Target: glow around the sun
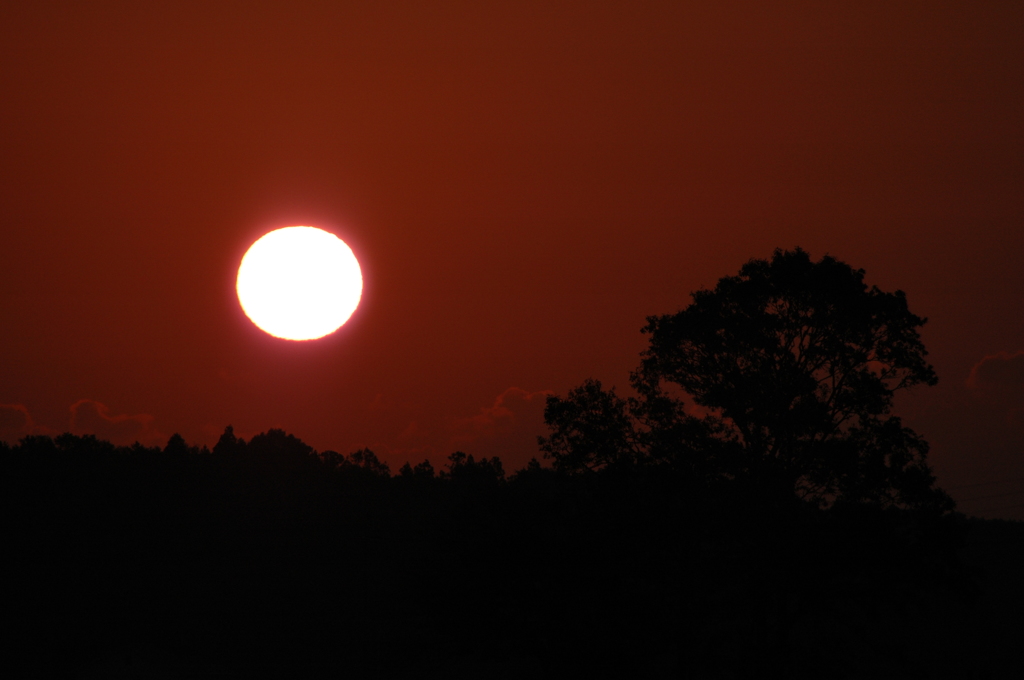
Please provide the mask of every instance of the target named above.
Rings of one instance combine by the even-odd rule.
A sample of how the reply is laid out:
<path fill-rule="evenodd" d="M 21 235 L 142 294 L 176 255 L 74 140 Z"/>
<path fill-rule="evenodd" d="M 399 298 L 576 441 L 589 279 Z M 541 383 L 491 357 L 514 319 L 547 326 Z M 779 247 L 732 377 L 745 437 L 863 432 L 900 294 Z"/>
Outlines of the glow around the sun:
<path fill-rule="evenodd" d="M 361 270 L 352 250 L 339 238 L 321 229 L 307 226 L 292 226 L 271 231 L 253 243 L 242 259 L 238 272 L 236 287 L 240 303 L 246 315 L 261 329 L 271 335 L 288 340 L 311 340 L 333 333 L 350 318 L 360 301 L 362 289 Z"/>

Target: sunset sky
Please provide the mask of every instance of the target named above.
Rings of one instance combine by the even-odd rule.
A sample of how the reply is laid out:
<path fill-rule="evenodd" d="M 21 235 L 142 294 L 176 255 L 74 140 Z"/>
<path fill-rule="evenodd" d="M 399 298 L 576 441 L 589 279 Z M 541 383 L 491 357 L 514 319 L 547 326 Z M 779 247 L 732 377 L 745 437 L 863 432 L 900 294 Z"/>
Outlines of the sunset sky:
<path fill-rule="evenodd" d="M 430 457 L 437 465 L 452 451 L 501 456 L 512 470 L 536 455 L 545 393 L 563 394 L 589 376 L 624 390 L 644 344 L 645 317 L 684 308 L 691 293 L 782 247 L 829 254 L 867 272 L 868 283 L 906 292 L 912 312 L 929 318 L 922 335 L 941 382 L 899 399 L 900 414 L 932 444 L 932 467 L 967 513 L 1024 519 L 1024 2 L 870 2 L 824 3 L 588 2 L 177 2 L 3 3 L 0 14 L 0 439 L 12 442 L 27 434 L 92 433 L 119 443 L 163 444 L 176 431 L 192 443 L 212 445 L 229 423 L 243 438 L 279 426 L 320 450 L 370 447 L 393 467 Z M 262 233 L 288 225 L 316 225 L 342 237 L 359 257 L 366 283 L 361 305 L 343 329 L 319 341 L 289 342 L 264 334 L 243 315 L 233 288 L 241 256 Z"/>

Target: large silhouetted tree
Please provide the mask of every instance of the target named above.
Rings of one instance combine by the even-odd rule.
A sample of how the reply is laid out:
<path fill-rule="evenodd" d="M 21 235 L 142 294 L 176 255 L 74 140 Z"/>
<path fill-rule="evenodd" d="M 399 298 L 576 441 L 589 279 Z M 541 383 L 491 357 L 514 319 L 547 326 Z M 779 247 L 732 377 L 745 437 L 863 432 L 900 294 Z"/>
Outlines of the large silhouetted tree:
<path fill-rule="evenodd" d="M 713 289 L 694 292 L 692 304 L 674 314 L 649 317 L 644 331 L 651 341 L 630 381 L 638 396 L 625 400 L 590 380 L 564 398 L 550 397 L 544 414 L 552 433 L 540 443 L 555 465 L 570 471 L 621 465 L 663 464 L 681 468 L 701 478 L 739 480 L 820 505 L 842 500 L 890 506 L 949 509 L 949 497 L 933 487 L 934 479 L 926 463 L 927 443 L 892 414 L 894 393 L 920 384 L 935 385 L 936 378 L 917 330 L 926 320 L 909 312 L 903 291 L 885 292 L 864 283 L 864 272 L 828 256 L 814 263 L 804 250 L 776 251 L 770 260 L 750 260 L 736 276 L 722 278 Z"/>

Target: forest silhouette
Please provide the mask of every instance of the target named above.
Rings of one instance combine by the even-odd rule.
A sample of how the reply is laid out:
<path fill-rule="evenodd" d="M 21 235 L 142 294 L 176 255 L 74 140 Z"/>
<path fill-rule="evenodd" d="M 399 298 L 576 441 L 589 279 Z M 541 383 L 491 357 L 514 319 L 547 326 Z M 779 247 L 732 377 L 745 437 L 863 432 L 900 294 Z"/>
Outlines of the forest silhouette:
<path fill-rule="evenodd" d="M 4 586 L 7 662 L 16 677 L 344 677 L 929 678 L 998 677 L 1005 660 L 992 650 L 1006 630 L 988 609 L 992 583 L 983 566 L 1009 540 L 1021 546 L 1019 525 L 965 519 L 936 484 L 927 462 L 927 443 L 891 413 L 894 393 L 936 380 L 904 295 L 866 286 L 863 272 L 827 256 L 816 262 L 800 249 L 749 262 L 677 313 L 648 318 L 650 340 L 626 397 L 590 379 L 564 397 L 548 397 L 540 460 L 508 475 L 501 461 L 453 452 L 437 470 L 428 460 L 393 470 L 368 448 L 346 454 L 315 450 L 291 434 L 274 429 L 243 441 L 228 426 L 213 449 L 191 445 L 176 434 L 162 447 L 117 446 L 89 435 L 29 436 L 14 445 L 0 444 L 8 575 Z"/>

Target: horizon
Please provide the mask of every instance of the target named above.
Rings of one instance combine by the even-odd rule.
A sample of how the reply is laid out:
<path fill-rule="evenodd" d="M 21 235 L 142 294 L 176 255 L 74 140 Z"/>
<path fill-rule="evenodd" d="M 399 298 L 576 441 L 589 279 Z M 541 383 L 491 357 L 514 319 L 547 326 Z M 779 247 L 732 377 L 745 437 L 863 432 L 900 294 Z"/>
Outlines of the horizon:
<path fill-rule="evenodd" d="M 1024 249 L 1024 134 L 1024 8 L 1014 3 L 933 2 L 927 9 L 885 3 L 706 6 L 702 3 L 520 3 L 489 8 L 455 0 L 422 5 L 339 7 L 314 4 L 239 3 L 3 7 L 0 11 L 0 82 L 8 102 L 0 113 L 0 215 L 2 219 L 0 441 L 32 434 L 87 433 L 121 444 L 165 445 L 171 434 L 211 447 L 229 423 L 244 439 L 277 427 L 324 451 L 373 450 L 393 467 L 429 458 L 436 465 L 456 449 L 518 469 L 539 452 L 545 400 L 593 378 L 624 393 L 648 339 L 639 332 L 648 316 L 673 313 L 751 259 L 800 246 L 816 260 L 827 254 L 866 272 L 867 284 L 905 292 L 911 312 L 929 319 L 920 333 L 940 383 L 899 396 L 895 412 L 930 443 L 929 464 L 962 511 L 982 517 L 1024 520 L 1024 277 L 1019 262 Z M 348 323 L 320 340 L 289 342 L 267 336 L 245 318 L 234 289 L 240 259 L 258 236 L 291 224 L 319 226 L 351 245 L 364 274 L 363 298 Z"/>

